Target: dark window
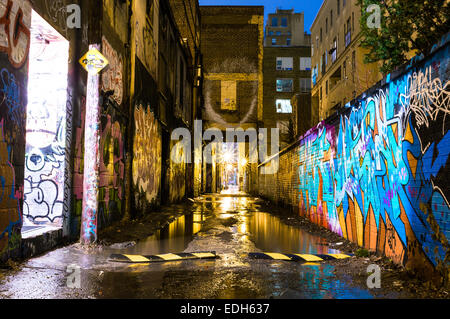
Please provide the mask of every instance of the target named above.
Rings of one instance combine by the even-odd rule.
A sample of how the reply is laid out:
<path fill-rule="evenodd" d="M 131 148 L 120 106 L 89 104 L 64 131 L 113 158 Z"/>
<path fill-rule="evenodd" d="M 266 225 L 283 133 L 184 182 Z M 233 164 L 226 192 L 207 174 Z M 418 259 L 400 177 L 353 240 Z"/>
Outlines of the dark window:
<path fill-rule="evenodd" d="M 278 27 L 278 18 L 272 18 L 272 26 L 276 27 L 277 25 Z"/>
<path fill-rule="evenodd" d="M 287 38 L 286 43 L 287 45 L 291 45 L 291 39 L 289 38 Z"/>
<path fill-rule="evenodd" d="M 337 14 L 339 17 L 340 13 L 340 0 L 337 0 Z"/>
<path fill-rule="evenodd" d="M 281 21 L 281 26 L 283 27 L 287 27 L 288 25 L 287 18 L 282 18 Z"/>
<path fill-rule="evenodd" d="M 328 29 L 328 18 L 326 18 L 325 28 L 325 32 L 327 35 Z"/>
<path fill-rule="evenodd" d="M 333 24 L 333 10 L 331 10 L 330 13 L 330 28 Z"/>

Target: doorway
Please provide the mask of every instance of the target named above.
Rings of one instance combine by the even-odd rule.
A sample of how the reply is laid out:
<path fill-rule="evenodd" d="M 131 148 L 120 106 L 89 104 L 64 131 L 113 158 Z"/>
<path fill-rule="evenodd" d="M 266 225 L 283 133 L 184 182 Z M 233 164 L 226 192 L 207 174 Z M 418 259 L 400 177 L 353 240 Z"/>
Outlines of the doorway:
<path fill-rule="evenodd" d="M 69 42 L 33 10 L 32 15 L 29 60 L 26 141 L 23 219 L 22 237 L 29 237 L 39 233 L 61 228 L 63 223 L 64 182 L 65 174 L 66 138 L 66 112 L 69 48 Z"/>

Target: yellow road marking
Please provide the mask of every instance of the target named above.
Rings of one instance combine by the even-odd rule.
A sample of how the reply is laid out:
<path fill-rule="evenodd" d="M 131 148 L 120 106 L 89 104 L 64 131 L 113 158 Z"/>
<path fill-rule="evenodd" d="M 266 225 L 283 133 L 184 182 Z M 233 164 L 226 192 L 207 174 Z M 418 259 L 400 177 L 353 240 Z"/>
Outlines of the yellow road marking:
<path fill-rule="evenodd" d="M 333 257 L 337 259 L 345 259 L 350 257 L 350 256 L 343 254 L 328 254 L 328 255 Z"/>
<path fill-rule="evenodd" d="M 150 260 L 144 257 L 145 256 L 137 255 L 122 255 L 124 256 L 130 260 L 130 261 L 135 262 L 149 262 Z"/>
<path fill-rule="evenodd" d="M 308 254 L 294 254 L 304 259 L 309 262 L 319 261 L 323 261 L 323 259 L 317 256 Z"/>
<path fill-rule="evenodd" d="M 291 258 L 282 254 L 278 253 L 265 253 L 263 254 L 267 255 L 276 260 L 289 260 L 290 262 Z"/>
<path fill-rule="evenodd" d="M 215 257 L 217 256 L 211 253 L 191 253 L 195 256 L 199 258 Z"/>
<path fill-rule="evenodd" d="M 167 261 L 177 260 L 181 260 L 183 258 L 179 256 L 174 254 L 163 254 L 161 255 L 156 255 L 156 256 L 161 258 Z"/>

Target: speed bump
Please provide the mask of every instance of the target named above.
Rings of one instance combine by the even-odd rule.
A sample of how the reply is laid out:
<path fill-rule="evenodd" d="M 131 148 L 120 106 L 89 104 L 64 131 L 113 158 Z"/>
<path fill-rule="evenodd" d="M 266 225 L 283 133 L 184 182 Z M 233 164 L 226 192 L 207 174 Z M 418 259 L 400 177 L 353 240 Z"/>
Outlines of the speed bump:
<path fill-rule="evenodd" d="M 316 262 L 328 260 L 345 259 L 354 256 L 350 254 L 292 254 L 270 253 L 257 253 L 249 253 L 249 257 L 253 259 L 258 259 L 281 260 L 289 261 L 306 262 Z"/>
<path fill-rule="evenodd" d="M 151 255 L 146 256 L 142 255 L 115 254 L 110 255 L 110 260 L 115 262 L 134 263 L 150 263 L 159 262 L 180 261 L 184 260 L 205 259 L 215 259 L 218 257 L 215 252 L 197 252 L 195 253 L 179 253 L 175 254 L 171 253 L 167 254 Z"/>

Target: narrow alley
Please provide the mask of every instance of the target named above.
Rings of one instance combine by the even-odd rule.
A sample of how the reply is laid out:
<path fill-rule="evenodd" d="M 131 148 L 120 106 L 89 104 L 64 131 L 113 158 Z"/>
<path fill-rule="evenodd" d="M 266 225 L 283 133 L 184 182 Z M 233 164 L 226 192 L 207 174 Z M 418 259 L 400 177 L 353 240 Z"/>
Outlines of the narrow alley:
<path fill-rule="evenodd" d="M 450 0 L 415 1 L 373 1 L 351 0 L 275 1 L 201 0 L 0 0 L 0 299 L 57 299 L 72 300 L 102 299 L 208 300 L 215 302 L 231 299 L 287 300 L 308 299 L 450 299 L 450 104 Z M 197 314 L 198 307 L 174 309 L 182 314 Z"/>
<path fill-rule="evenodd" d="M 0 285 L 0 298 L 132 298 L 197 299 L 314 298 L 336 299 L 372 298 L 380 294 L 373 294 L 367 287 L 355 285 L 351 275 L 335 275 L 335 261 L 297 262 L 293 261 L 254 259 L 249 258 L 249 253 L 259 252 L 316 254 L 340 254 L 339 249 L 331 249 L 327 240 L 294 226 L 288 226 L 271 213 L 265 201 L 245 195 L 212 195 L 203 195 L 190 205 L 166 207 L 168 211 L 184 211 L 182 215 L 150 237 L 138 241 L 86 249 L 77 244 L 62 248 L 30 260 L 8 275 L 8 283 Z M 150 263 L 128 263 L 113 261 L 110 257 L 115 254 L 138 255 L 155 255 L 178 252 L 200 252 L 214 251 L 219 258 L 211 260 L 192 260 Z M 67 265 L 80 266 L 81 280 L 79 289 L 69 289 L 67 283 Z M 405 293 L 385 290 L 384 297 L 402 297 Z"/>

